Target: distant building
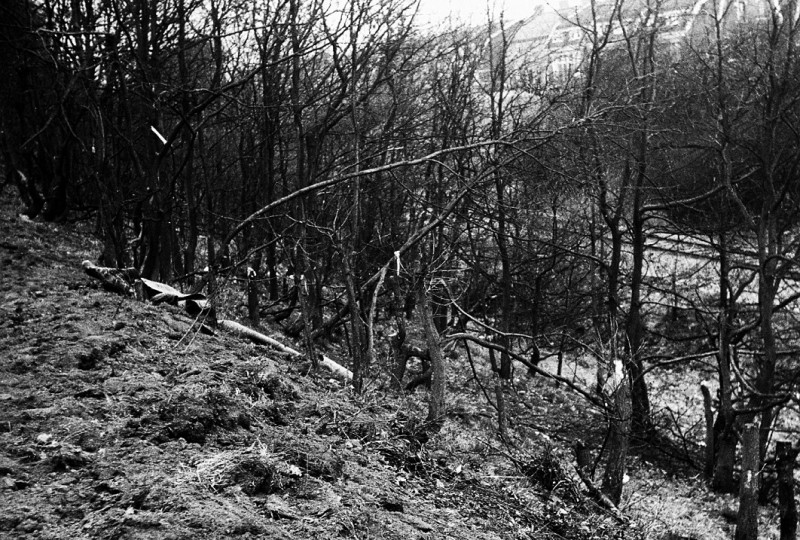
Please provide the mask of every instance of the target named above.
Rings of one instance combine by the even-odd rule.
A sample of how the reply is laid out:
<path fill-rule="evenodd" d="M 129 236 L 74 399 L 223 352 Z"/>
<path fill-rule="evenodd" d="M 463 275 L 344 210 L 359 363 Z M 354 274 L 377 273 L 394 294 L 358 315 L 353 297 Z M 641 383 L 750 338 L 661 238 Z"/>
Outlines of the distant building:
<path fill-rule="evenodd" d="M 800 0 L 660 0 L 628 0 L 624 1 L 596 0 L 593 5 L 589 0 L 543 4 L 534 7 L 530 17 L 517 21 L 504 21 L 502 29 L 498 20 L 490 28 L 487 44 L 496 65 L 500 55 L 505 51 L 507 72 L 512 74 L 510 84 L 516 87 L 555 84 L 580 76 L 589 50 L 594 42 L 600 42 L 607 38 L 607 48 L 619 47 L 636 31 L 650 28 L 658 31 L 659 51 L 665 54 L 678 52 L 681 46 L 708 39 L 714 35 L 714 21 L 719 20 L 725 32 L 743 23 L 767 18 L 773 11 L 778 18 L 792 17 L 796 22 L 800 11 Z"/>

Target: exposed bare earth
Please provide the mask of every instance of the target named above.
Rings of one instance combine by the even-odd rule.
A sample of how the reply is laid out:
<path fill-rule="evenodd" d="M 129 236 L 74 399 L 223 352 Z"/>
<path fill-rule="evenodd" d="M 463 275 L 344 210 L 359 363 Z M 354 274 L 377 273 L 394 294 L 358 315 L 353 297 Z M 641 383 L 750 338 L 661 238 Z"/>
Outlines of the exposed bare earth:
<path fill-rule="evenodd" d="M 26 222 L 15 215 L 5 200 L 0 221 L 0 349 L 0 537 L 9 538 L 257 538 L 608 538 L 619 532 L 615 521 L 584 500 L 552 503 L 543 499 L 543 491 L 513 470 L 496 466 L 486 475 L 492 446 L 463 433 L 458 423 L 476 422 L 454 416 L 440 435 L 422 445 L 413 419 L 424 416 L 420 400 L 370 391 L 365 399 L 354 399 L 347 388 L 324 373 L 306 375 L 303 366 L 272 351 L 221 333 L 211 337 L 187 332 L 189 319 L 174 308 L 149 305 L 105 292 L 80 271 L 80 261 L 97 257 L 98 248 L 82 228 Z"/>

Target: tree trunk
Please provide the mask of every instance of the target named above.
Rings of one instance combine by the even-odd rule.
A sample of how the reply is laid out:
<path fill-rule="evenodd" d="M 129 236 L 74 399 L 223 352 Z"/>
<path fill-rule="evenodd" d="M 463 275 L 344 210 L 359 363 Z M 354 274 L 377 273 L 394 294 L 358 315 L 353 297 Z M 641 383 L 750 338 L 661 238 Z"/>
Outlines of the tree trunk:
<path fill-rule="evenodd" d="M 511 380 L 511 360 L 507 352 L 511 348 L 507 335 L 510 331 L 513 307 L 511 262 L 508 247 L 508 239 L 506 235 L 506 222 L 504 192 L 501 180 L 496 179 L 496 188 L 498 200 L 497 246 L 501 262 L 501 297 L 500 330 L 503 334 L 499 336 L 499 343 L 503 348 L 500 354 L 500 362 L 499 377 L 505 380 Z"/>
<path fill-rule="evenodd" d="M 506 386 L 512 377 L 512 362 L 508 352 L 511 346 L 508 335 L 511 331 L 513 314 L 512 267 L 509 251 L 509 242 L 506 230 L 507 226 L 505 191 L 501 174 L 499 171 L 495 175 L 495 186 L 497 197 L 497 230 L 496 241 L 501 264 L 501 287 L 500 330 L 501 334 L 497 336 L 497 340 L 502 348 L 500 352 L 500 365 L 495 375 L 495 383 L 494 387 L 498 420 L 498 432 L 502 441 L 508 441 L 507 416 L 505 402 Z M 497 108 L 502 108 L 500 103 Z"/>
<path fill-rule="evenodd" d="M 775 265 L 777 257 L 778 241 L 775 237 L 776 218 L 772 218 L 767 224 L 760 223 L 758 232 L 759 248 L 758 300 L 760 320 L 760 335 L 763 346 L 763 354 L 759 359 L 757 366 L 758 370 L 755 383 L 755 389 L 761 394 L 753 398 L 753 405 L 762 409 L 759 437 L 760 460 L 764 461 L 766 454 L 768 440 L 771 430 L 774 417 L 774 406 L 770 406 L 771 395 L 774 391 L 774 380 L 777 361 L 777 347 L 773 321 L 775 308 L 774 303 L 778 284 Z"/>
<path fill-rule="evenodd" d="M 262 258 L 261 251 L 258 251 L 251 256 L 247 272 L 247 289 L 248 311 L 249 320 L 254 327 L 260 326 L 260 294 L 259 281 L 261 261 Z"/>
<path fill-rule="evenodd" d="M 400 278 L 398 274 L 392 281 L 392 297 L 394 317 L 397 327 L 397 334 L 391 338 L 391 342 L 393 354 L 392 378 L 391 385 L 393 389 L 398 390 L 402 389 L 402 381 L 404 377 L 407 364 L 408 356 L 403 353 L 403 346 L 407 335 L 405 313 L 405 296 L 402 292 Z"/>
<path fill-rule="evenodd" d="M 496 407 L 498 419 L 498 433 L 502 441 L 508 442 L 508 424 L 505 397 L 505 388 L 506 380 L 496 374 L 494 376 L 494 387 Z"/>
<path fill-rule="evenodd" d="M 432 368 L 432 379 L 427 420 L 432 432 L 440 430 L 444 423 L 445 413 L 445 407 L 446 369 L 440 343 L 440 336 L 436 330 L 427 293 L 424 289 L 424 284 L 420 284 L 419 300 L 428 350 Z"/>
<path fill-rule="evenodd" d="M 217 237 L 215 211 L 211 177 L 206 177 L 206 212 L 209 217 L 209 221 L 206 230 L 206 251 L 208 272 L 206 276 L 208 285 L 207 296 L 212 304 L 216 304 L 218 288 L 216 279 L 217 275 L 217 256 L 215 242 Z M 201 156 L 204 150 L 204 144 L 203 133 L 201 129 L 199 136 L 200 146 L 199 151 Z"/>
<path fill-rule="evenodd" d="M 266 263 L 268 275 L 268 293 L 270 301 L 276 301 L 280 296 L 278 283 L 277 264 L 277 260 L 275 243 L 271 243 L 266 250 Z M 270 238 L 273 237 L 271 233 Z"/>
<path fill-rule="evenodd" d="M 194 188 L 194 174 L 192 164 L 193 157 L 192 156 L 193 152 L 190 147 L 187 166 L 187 170 L 184 176 L 184 191 L 187 206 L 186 243 L 184 250 L 184 272 L 187 276 L 187 282 L 190 286 L 194 284 L 195 276 L 199 230 L 198 211 L 198 204 L 195 199 Z"/>
<path fill-rule="evenodd" d="M 626 332 L 629 349 L 629 362 L 628 369 L 631 379 L 632 411 L 632 425 L 634 433 L 641 438 L 648 439 L 655 433 L 650 414 L 650 406 L 647 386 L 645 381 L 642 354 L 644 327 L 642 312 L 641 290 L 643 283 L 643 274 L 645 247 L 645 217 L 642 209 L 644 184 L 646 173 L 648 144 L 647 139 L 648 128 L 645 119 L 645 124 L 640 143 L 636 180 L 633 189 L 632 249 L 633 253 L 630 301 Z"/>
<path fill-rule="evenodd" d="M 298 188 L 306 187 L 309 183 L 308 162 L 306 153 L 308 137 L 303 120 L 303 106 L 301 99 L 302 66 L 300 62 L 303 56 L 301 24 L 299 20 L 300 4 L 299 0 L 289 0 L 289 29 L 292 53 L 290 94 L 296 149 L 296 179 Z M 309 248 L 308 230 L 309 216 L 309 197 L 303 197 L 300 201 L 299 215 L 297 216 L 298 240 L 296 248 L 296 274 L 299 278 L 298 287 L 302 315 L 303 333 L 307 351 L 315 368 L 318 364 L 313 343 L 312 330 L 318 326 L 314 324 L 317 308 L 316 280 Z"/>
<path fill-rule="evenodd" d="M 531 335 L 535 340 L 538 336 L 540 332 L 540 317 L 542 298 L 542 286 L 543 274 L 539 273 L 534 282 L 534 293 L 533 304 L 531 307 L 531 319 L 530 328 Z M 557 373 L 560 377 L 562 371 L 563 349 L 565 334 L 563 333 L 560 341 Z M 533 341 L 532 363 L 538 366 L 540 359 L 539 349 Z M 528 376 L 534 376 L 535 372 L 529 369 Z M 567 291 L 567 298 L 564 303 L 569 304 L 569 291 Z"/>
<path fill-rule="evenodd" d="M 194 137 L 189 129 L 184 129 L 181 135 L 182 146 L 186 149 L 187 154 L 184 169 L 181 176 L 186 208 L 186 243 L 184 247 L 183 257 L 184 261 L 183 272 L 187 277 L 187 282 L 191 287 L 194 283 L 194 275 L 199 231 L 198 210 L 195 193 L 194 148 Z M 178 17 L 178 69 L 181 88 L 180 103 L 182 116 L 187 119 L 190 114 L 191 108 L 190 81 L 187 63 L 186 25 L 187 19 L 185 0 L 181 0 L 177 3 Z"/>
<path fill-rule="evenodd" d="M 720 270 L 719 293 L 720 312 L 718 319 L 718 350 L 717 357 L 720 388 L 719 393 L 720 400 L 717 423 L 722 428 L 717 430 L 717 435 L 715 439 L 715 458 L 712 482 L 712 488 L 720 492 L 735 493 L 736 486 L 733 476 L 738 441 L 735 423 L 735 415 L 732 402 L 730 330 L 732 324 L 731 301 L 728 292 L 730 288 L 729 279 L 729 263 L 727 247 L 727 235 L 722 231 L 718 250 L 720 261 Z"/>
<path fill-rule="evenodd" d="M 353 275 L 353 270 L 351 262 L 351 253 L 345 253 L 342 259 L 345 267 L 344 274 L 350 317 L 351 328 L 350 339 L 353 370 L 353 386 L 356 394 L 360 394 L 363 389 L 364 378 L 367 368 L 364 347 L 366 338 L 364 324 L 361 314 L 361 310 Z"/>
<path fill-rule="evenodd" d="M 375 323 L 377 308 L 378 298 L 386 276 L 387 267 L 384 267 L 381 272 L 378 281 L 373 292 L 371 302 L 370 300 L 367 316 L 365 332 L 366 332 L 364 350 L 365 348 L 364 357 L 365 365 L 367 369 L 375 363 Z"/>
<path fill-rule="evenodd" d="M 62 218 L 68 209 L 67 188 L 70 178 L 76 175 L 73 166 L 72 144 L 68 142 L 60 146 L 58 154 L 59 161 L 53 172 L 53 185 L 49 186 L 45 193 L 46 199 L 42 214 L 43 219 L 50 222 L 58 220 Z"/>
<path fill-rule="evenodd" d="M 632 414 L 632 427 L 637 436 L 647 439 L 653 435 L 654 429 L 650 416 L 650 406 L 642 359 L 643 334 L 644 326 L 641 313 L 641 293 L 644 252 L 644 235 L 642 231 L 643 224 L 638 216 L 634 218 L 633 251 L 633 275 L 631 287 L 631 300 L 626 334 L 629 347 L 629 361 L 628 370 L 631 380 Z"/>
<path fill-rule="evenodd" d="M 622 495 L 631 428 L 631 420 L 632 410 L 629 380 L 623 361 L 615 357 L 614 363 L 613 390 L 611 403 L 612 407 L 609 414 L 608 460 L 603 477 L 602 490 L 615 506 L 619 505 Z"/>
<path fill-rule="evenodd" d="M 739 506 L 735 536 L 735 540 L 758 540 L 758 503 L 760 470 L 759 445 L 759 429 L 758 424 L 754 422 L 745 426 L 743 439 L 742 474 L 740 486 Z"/>
<path fill-rule="evenodd" d="M 103 237 L 103 250 L 100 260 L 100 264 L 105 266 L 124 267 L 131 265 L 127 255 L 125 237 L 123 209 L 114 196 L 104 189 L 101 182 L 97 181 L 99 191 L 103 201 L 98 210 L 99 229 Z"/>
<path fill-rule="evenodd" d="M 309 315 L 310 307 L 308 299 L 309 293 L 309 284 L 304 271 L 300 271 L 297 275 L 297 286 L 303 326 L 302 330 L 306 353 L 310 360 L 314 369 L 318 368 L 319 362 L 316 353 L 311 328 L 310 313 Z M 300 255 L 300 258 L 304 258 L 306 255 Z"/>
<path fill-rule="evenodd" d="M 778 490 L 780 521 L 780 540 L 797 540 L 797 514 L 794 485 L 794 465 L 799 451 L 792 448 L 791 443 L 785 441 L 777 442 L 777 450 Z"/>
<path fill-rule="evenodd" d="M 262 102 L 264 110 L 264 141 L 263 156 L 266 185 L 266 200 L 272 202 L 276 197 L 276 191 L 278 187 L 278 175 L 276 171 L 276 151 L 280 141 L 281 120 L 275 105 L 283 99 L 283 91 L 278 91 L 280 76 L 276 75 L 275 71 L 267 67 L 275 62 L 279 56 L 280 46 L 275 45 L 269 52 L 262 48 L 262 83 L 263 87 Z M 267 285 L 268 297 L 271 301 L 277 301 L 279 297 L 279 284 L 278 280 L 276 244 L 277 236 L 275 229 L 277 220 L 269 220 L 266 228 L 268 245 L 266 249 L 266 273 L 268 277 Z M 276 31 L 276 27 L 264 28 L 265 35 L 263 39 L 267 42 L 269 33 Z"/>
<path fill-rule="evenodd" d="M 736 431 L 735 422 L 732 418 L 727 419 L 720 414 L 717 421 L 722 429 L 716 428 L 716 453 L 713 477 L 712 480 L 712 488 L 719 492 L 730 493 L 735 493 L 736 489 L 736 484 L 733 475 L 735 464 L 736 449 L 738 440 Z"/>
<path fill-rule="evenodd" d="M 705 442 L 704 465 L 704 474 L 707 479 L 711 479 L 714 473 L 715 459 L 715 445 L 716 447 L 714 428 L 714 416 L 712 406 L 712 399 L 709 387 L 705 381 L 701 385 L 701 391 L 703 396 L 705 424 Z"/>

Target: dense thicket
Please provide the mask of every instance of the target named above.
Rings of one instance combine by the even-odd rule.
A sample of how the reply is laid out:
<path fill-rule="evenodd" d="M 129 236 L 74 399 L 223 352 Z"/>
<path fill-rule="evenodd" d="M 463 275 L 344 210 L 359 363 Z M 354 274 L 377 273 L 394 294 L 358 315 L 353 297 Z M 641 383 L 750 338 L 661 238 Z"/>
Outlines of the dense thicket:
<path fill-rule="evenodd" d="M 520 363 L 533 372 L 544 357 L 587 353 L 598 365 L 598 385 L 585 396 L 606 408 L 612 433 L 606 492 L 618 501 L 629 436 L 651 437 L 670 426 L 651 404 L 646 373 L 706 358 L 715 365 L 717 395 L 708 397 L 713 429 L 705 470 L 719 489 L 733 490 L 739 426 L 758 419 L 762 464 L 779 415 L 796 407 L 796 303 L 800 86 L 795 3 L 759 4 L 746 12 L 726 2 L 706 2 L 692 21 L 675 24 L 671 2 L 602 2 L 574 12 L 568 38 L 532 52 L 515 39 L 520 28 L 497 17 L 476 28 L 423 30 L 415 26 L 415 4 L 404 0 L 303 1 L 177 0 L 8 0 L 0 8 L 0 112 L 4 185 L 16 186 L 29 216 L 52 220 L 91 215 L 104 246 L 101 261 L 110 266 L 135 266 L 148 278 L 220 291 L 220 271 L 241 281 L 253 325 L 266 315 L 304 339 L 308 353 L 344 325 L 353 360 L 356 391 L 376 373 L 376 319 L 395 327 L 393 376 L 401 378 L 407 357 L 405 316 L 419 300 L 439 334 L 454 334 L 490 346 L 500 433 L 506 438 L 506 396 Z M 443 392 L 444 371 L 434 366 L 434 387 Z M 566 65 L 558 53 L 579 50 Z"/>

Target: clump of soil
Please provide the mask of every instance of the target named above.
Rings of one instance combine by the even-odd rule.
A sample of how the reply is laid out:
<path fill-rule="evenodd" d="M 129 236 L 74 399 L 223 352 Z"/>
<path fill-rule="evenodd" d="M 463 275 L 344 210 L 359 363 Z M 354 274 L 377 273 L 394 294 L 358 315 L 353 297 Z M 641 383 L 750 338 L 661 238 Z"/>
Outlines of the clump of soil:
<path fill-rule="evenodd" d="M 271 457 L 265 454 L 258 454 L 249 450 L 223 452 L 198 462 L 187 481 L 196 481 L 215 492 L 222 492 L 235 486 L 247 495 L 268 495 L 284 491 L 292 486 L 302 474 L 300 470 L 275 457 Z"/>

